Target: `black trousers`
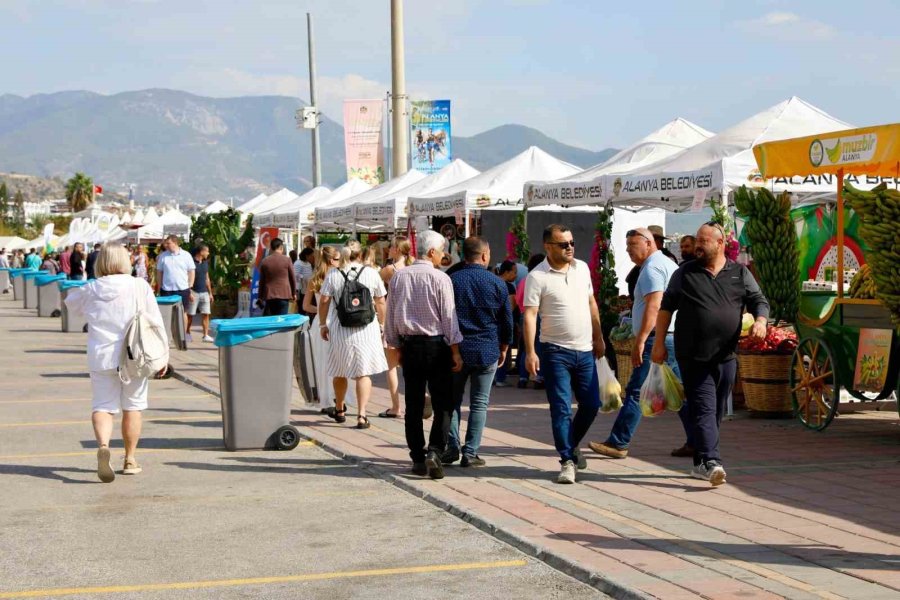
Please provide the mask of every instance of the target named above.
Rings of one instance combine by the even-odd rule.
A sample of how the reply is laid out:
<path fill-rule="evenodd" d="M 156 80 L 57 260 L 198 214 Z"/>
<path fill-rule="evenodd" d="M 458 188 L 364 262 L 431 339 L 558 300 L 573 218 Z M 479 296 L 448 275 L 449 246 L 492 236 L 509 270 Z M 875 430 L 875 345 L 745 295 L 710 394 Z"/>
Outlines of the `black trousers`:
<path fill-rule="evenodd" d="M 442 454 L 447 446 L 453 405 L 452 396 L 452 358 L 450 349 L 441 336 L 411 336 L 403 338 L 401 346 L 403 375 L 405 383 L 405 432 L 411 459 L 415 462 L 424 462 L 426 453 L 422 416 L 424 411 L 426 389 L 430 391 L 433 409 L 433 419 L 427 449 Z"/>
<path fill-rule="evenodd" d="M 279 316 L 288 314 L 290 300 L 284 299 L 272 299 L 265 301 L 264 312 L 264 316 Z"/>
<path fill-rule="evenodd" d="M 685 391 L 687 411 L 684 421 L 692 426 L 690 438 L 694 446 L 694 466 L 710 460 L 722 461 L 719 451 L 719 428 L 726 409 L 727 401 L 732 392 L 736 374 L 736 358 L 720 363 L 708 363 L 689 360 L 679 360 L 678 363 Z"/>

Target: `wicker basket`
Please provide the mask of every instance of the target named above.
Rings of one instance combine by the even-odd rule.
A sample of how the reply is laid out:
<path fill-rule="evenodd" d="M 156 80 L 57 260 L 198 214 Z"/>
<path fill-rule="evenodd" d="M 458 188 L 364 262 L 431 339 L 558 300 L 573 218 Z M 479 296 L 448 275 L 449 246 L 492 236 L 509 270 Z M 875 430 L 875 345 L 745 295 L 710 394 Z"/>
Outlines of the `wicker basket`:
<path fill-rule="evenodd" d="M 610 340 L 615 351 L 617 363 L 617 370 L 616 375 L 624 393 L 632 374 L 633 368 L 631 359 L 631 355 L 635 341 L 634 337 L 626 340 Z"/>
<path fill-rule="evenodd" d="M 764 413 L 775 413 L 782 414 L 792 412 L 793 409 L 789 381 L 792 356 L 788 354 L 761 354 L 739 353 L 738 356 L 740 380 L 747 408 L 753 411 Z"/>

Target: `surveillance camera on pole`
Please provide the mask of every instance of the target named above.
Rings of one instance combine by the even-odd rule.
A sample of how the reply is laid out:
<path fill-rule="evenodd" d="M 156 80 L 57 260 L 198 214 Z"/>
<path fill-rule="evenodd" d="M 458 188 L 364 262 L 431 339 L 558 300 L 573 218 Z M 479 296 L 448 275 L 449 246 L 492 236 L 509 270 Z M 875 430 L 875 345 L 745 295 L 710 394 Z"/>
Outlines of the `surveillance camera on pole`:
<path fill-rule="evenodd" d="M 296 112 L 296 119 L 298 128 L 303 129 L 315 129 L 319 123 L 319 115 L 317 107 L 309 107 L 303 107 Z"/>

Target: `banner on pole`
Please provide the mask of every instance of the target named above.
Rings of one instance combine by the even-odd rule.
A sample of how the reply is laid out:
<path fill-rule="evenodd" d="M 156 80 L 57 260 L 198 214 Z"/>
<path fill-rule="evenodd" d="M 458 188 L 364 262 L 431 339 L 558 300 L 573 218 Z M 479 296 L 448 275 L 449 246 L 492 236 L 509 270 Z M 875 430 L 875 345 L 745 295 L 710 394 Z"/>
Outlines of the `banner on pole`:
<path fill-rule="evenodd" d="M 44 252 L 47 253 L 54 251 L 52 240 L 54 228 L 54 223 L 50 223 L 44 226 L 43 232 Z"/>
<path fill-rule="evenodd" d="M 427 174 L 433 174 L 452 162 L 451 141 L 450 100 L 423 100 L 411 102 L 411 113 L 410 117 L 411 131 L 411 162 L 412 168 Z"/>
<path fill-rule="evenodd" d="M 383 120 L 383 99 L 371 100 L 345 100 L 343 113 L 345 140 L 345 150 L 348 179 L 358 178 L 371 185 L 378 185 L 384 181 Z"/>

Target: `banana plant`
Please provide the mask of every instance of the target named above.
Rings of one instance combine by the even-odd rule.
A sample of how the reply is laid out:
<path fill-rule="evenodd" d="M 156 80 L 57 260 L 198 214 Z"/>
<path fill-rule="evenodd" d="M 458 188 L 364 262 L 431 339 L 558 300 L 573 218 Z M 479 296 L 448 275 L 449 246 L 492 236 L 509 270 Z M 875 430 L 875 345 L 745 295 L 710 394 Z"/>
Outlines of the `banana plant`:
<path fill-rule="evenodd" d="M 249 255 L 254 241 L 254 232 L 252 224 L 252 215 L 248 216 L 245 226 L 241 227 L 241 213 L 231 208 L 222 212 L 209 214 L 203 213 L 192 218 L 191 235 L 192 248 L 201 243 L 208 245 L 210 251 L 209 266 L 210 279 L 217 297 L 235 299 L 238 290 L 250 279 L 251 259 Z"/>

